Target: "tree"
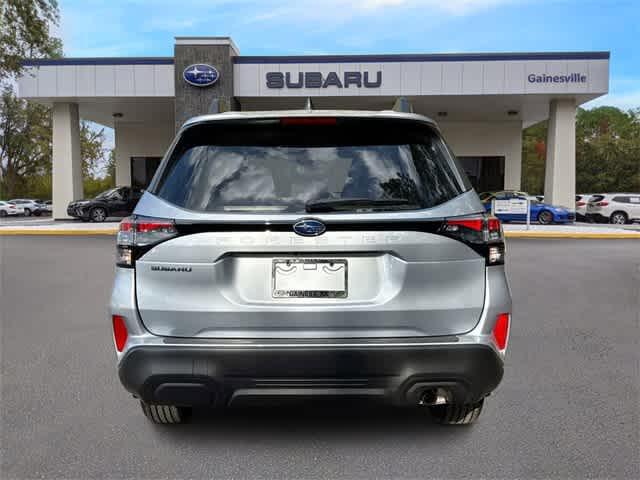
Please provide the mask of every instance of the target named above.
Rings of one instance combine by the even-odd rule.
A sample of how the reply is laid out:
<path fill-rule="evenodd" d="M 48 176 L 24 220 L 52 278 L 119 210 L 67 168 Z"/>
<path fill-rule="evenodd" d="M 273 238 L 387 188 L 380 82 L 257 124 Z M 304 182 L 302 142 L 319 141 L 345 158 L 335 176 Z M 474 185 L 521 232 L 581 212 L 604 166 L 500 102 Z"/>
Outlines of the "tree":
<path fill-rule="evenodd" d="M 5 87 L 0 98 L 0 199 L 10 198 L 18 196 L 32 196 L 38 198 L 51 198 L 52 149 L 52 135 L 51 112 L 49 107 L 17 98 L 10 87 Z M 80 127 L 80 142 L 83 174 L 88 194 L 95 194 L 110 187 L 114 183 L 113 166 L 113 153 L 106 151 L 104 129 L 95 130 L 90 123 L 83 121 Z M 102 175 L 105 165 L 107 170 L 107 176 Z"/>
<path fill-rule="evenodd" d="M 522 189 L 532 194 L 542 194 L 544 190 L 544 184 L 546 149 L 547 122 L 541 122 L 524 130 L 523 135 L 522 170 Z"/>
<path fill-rule="evenodd" d="M 24 191 L 30 179 L 40 176 L 46 176 L 51 174 L 52 129 L 50 109 L 42 105 L 32 102 L 27 102 L 16 97 L 10 87 L 5 87 L 2 91 L 0 102 L 0 198 L 9 198 L 17 195 Z"/>
<path fill-rule="evenodd" d="M 581 192 L 632 191 L 640 191 L 640 111 L 624 112 L 614 107 L 601 107 L 589 111 L 579 110 L 576 123 L 576 189 Z"/>
<path fill-rule="evenodd" d="M 632 110 L 626 112 L 615 107 L 605 106 L 588 110 L 578 109 L 576 117 L 576 192 L 590 193 L 618 191 L 640 192 L 640 109 Z M 526 191 L 537 194 L 543 192 L 546 151 L 547 122 L 542 122 L 525 130 L 523 134 L 523 157 L 522 186 Z"/>
<path fill-rule="evenodd" d="M 92 128 L 89 122 L 81 121 L 80 128 L 80 147 L 82 162 L 82 171 L 85 178 L 99 175 L 101 167 L 104 162 L 106 152 L 104 146 L 105 139 L 104 128 L 96 129 Z"/>
<path fill-rule="evenodd" d="M 22 68 L 22 62 L 25 58 L 52 57 L 60 56 L 62 51 L 60 40 L 50 36 L 50 27 L 58 24 L 59 14 L 57 0 L 0 0 L 0 81 L 19 74 Z"/>

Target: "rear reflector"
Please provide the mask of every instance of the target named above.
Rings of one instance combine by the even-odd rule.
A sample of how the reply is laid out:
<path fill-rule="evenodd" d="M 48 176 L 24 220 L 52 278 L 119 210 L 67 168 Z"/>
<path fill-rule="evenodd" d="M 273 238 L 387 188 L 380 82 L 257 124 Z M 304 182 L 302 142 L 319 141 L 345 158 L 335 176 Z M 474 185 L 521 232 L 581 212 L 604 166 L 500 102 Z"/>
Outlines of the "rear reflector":
<path fill-rule="evenodd" d="M 502 313 L 497 315 L 496 322 L 493 330 L 493 334 L 496 345 L 500 351 L 505 351 L 507 344 L 509 331 L 510 315 L 509 313 Z"/>
<path fill-rule="evenodd" d="M 287 126 L 292 125 L 336 125 L 337 121 L 335 117 L 284 117 L 280 119 L 280 123 Z"/>
<path fill-rule="evenodd" d="M 112 318 L 114 338 L 116 348 L 118 352 L 122 352 L 128 338 L 128 334 L 126 326 L 124 317 L 117 315 L 113 315 Z"/>

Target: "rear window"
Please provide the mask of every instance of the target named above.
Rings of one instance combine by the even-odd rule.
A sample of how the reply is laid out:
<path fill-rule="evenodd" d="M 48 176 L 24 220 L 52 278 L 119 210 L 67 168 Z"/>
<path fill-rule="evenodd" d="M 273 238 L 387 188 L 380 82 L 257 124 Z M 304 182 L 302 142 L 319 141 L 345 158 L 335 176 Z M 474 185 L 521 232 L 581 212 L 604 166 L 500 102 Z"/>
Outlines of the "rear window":
<path fill-rule="evenodd" d="M 466 178 L 438 134 L 430 127 L 413 122 L 372 119 L 352 119 L 338 118 L 316 123 L 311 119 L 291 120 L 269 119 L 247 122 L 201 124 L 190 128 L 183 133 L 151 191 L 168 202 L 187 209 L 204 212 L 275 212 L 298 213 L 311 211 L 308 205 L 319 202 L 333 206 L 330 211 L 381 211 L 429 208 L 447 201 L 467 190 Z"/>
<path fill-rule="evenodd" d="M 594 195 L 590 197 L 589 202 L 590 203 L 594 203 L 602 201 L 605 197 L 602 195 Z"/>

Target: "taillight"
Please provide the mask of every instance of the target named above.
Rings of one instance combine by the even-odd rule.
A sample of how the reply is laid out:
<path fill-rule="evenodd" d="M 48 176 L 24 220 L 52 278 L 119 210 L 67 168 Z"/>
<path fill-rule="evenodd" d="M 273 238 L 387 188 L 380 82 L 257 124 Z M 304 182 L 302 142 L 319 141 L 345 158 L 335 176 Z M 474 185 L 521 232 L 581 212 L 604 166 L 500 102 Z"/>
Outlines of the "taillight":
<path fill-rule="evenodd" d="M 143 217 L 127 217 L 121 221 L 117 238 L 117 265 L 123 267 L 134 267 L 136 259 L 156 244 L 174 237 L 178 234 L 173 222 L 168 220 Z"/>
<path fill-rule="evenodd" d="M 586 202 L 580 201 L 578 202 L 576 202 L 576 206 L 579 207 L 581 207 L 586 205 Z"/>
<path fill-rule="evenodd" d="M 452 218 L 446 219 L 441 228 L 441 233 L 445 235 L 461 241 L 466 244 L 485 257 L 487 265 L 503 265 L 505 252 L 504 239 L 501 223 L 499 219 L 494 217 L 488 217 L 483 215 L 481 216 Z"/>
<path fill-rule="evenodd" d="M 597 202 L 596 205 L 602 207 L 608 206 L 609 204 L 609 202 L 607 201 L 600 201 L 602 202 Z"/>
<path fill-rule="evenodd" d="M 115 345 L 118 352 L 122 352 L 127 340 L 128 336 L 128 332 L 126 326 L 124 317 L 117 315 L 113 315 L 112 318 L 113 329 L 114 339 Z"/>
<path fill-rule="evenodd" d="M 508 340 L 510 317 L 510 313 L 502 313 L 497 315 L 495 324 L 493 330 L 493 335 L 495 343 L 499 350 L 503 352 L 506 350 Z"/>

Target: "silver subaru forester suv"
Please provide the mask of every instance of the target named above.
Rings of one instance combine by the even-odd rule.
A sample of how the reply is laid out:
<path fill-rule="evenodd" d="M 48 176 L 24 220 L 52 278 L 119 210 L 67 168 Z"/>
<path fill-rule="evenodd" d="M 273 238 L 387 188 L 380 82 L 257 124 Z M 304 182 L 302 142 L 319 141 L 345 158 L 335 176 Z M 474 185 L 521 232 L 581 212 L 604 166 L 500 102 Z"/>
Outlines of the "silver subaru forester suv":
<path fill-rule="evenodd" d="M 501 382 L 511 314 L 511 299 L 504 268 L 505 245 L 500 221 L 485 214 L 484 208 L 433 121 L 412 113 L 303 110 L 299 111 L 233 112 L 193 118 L 182 127 L 132 216 L 122 221 L 117 238 L 117 266 L 110 308 L 120 381 L 140 401 L 145 415 L 155 423 L 179 423 L 188 419 L 192 406 L 230 406 L 249 399 L 331 396 L 378 397 L 397 405 L 421 406 L 442 424 L 469 424 L 478 418 L 485 399 Z"/>

